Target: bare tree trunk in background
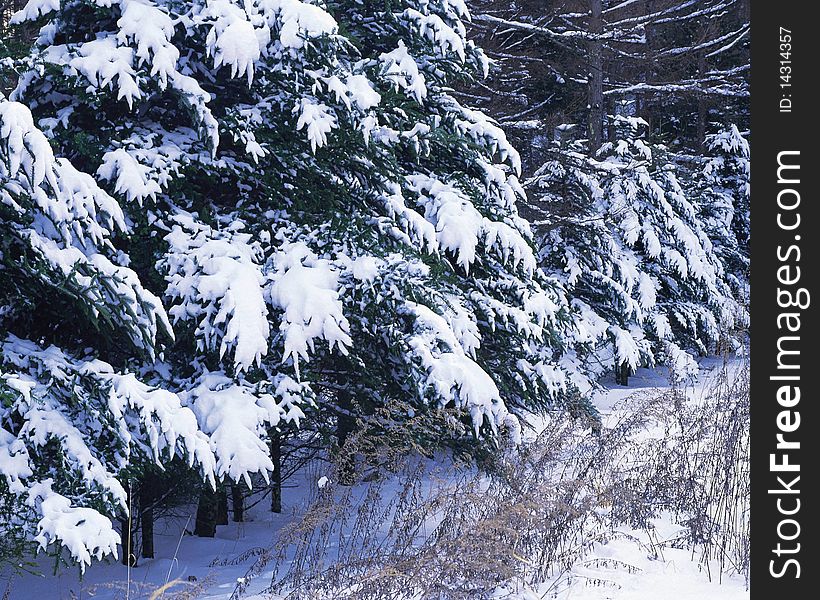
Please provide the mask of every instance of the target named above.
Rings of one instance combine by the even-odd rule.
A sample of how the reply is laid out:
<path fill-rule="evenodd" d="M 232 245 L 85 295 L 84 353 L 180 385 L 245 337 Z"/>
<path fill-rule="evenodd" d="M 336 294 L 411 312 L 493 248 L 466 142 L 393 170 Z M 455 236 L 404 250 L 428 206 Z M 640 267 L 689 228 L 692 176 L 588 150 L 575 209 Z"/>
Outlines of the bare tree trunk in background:
<path fill-rule="evenodd" d="M 602 42 L 599 36 L 603 33 L 602 0 L 590 0 L 590 20 L 589 31 L 594 37 L 589 40 L 589 83 L 588 88 L 589 120 L 588 124 L 589 148 L 591 154 L 595 153 L 600 147 L 602 143 L 602 137 L 604 110 Z"/>
<path fill-rule="evenodd" d="M 631 374 L 631 370 L 629 366 L 626 362 L 618 364 L 616 360 L 615 371 L 615 376 L 616 384 L 621 385 L 627 387 L 629 384 L 629 378 Z"/>
<path fill-rule="evenodd" d="M 128 516 L 119 518 L 121 535 L 122 551 L 120 560 L 122 565 L 129 566 L 136 566 L 136 557 L 133 548 L 133 531 L 130 530 L 131 522 Z"/>
<path fill-rule="evenodd" d="M 708 129 L 709 105 L 707 101 L 707 97 L 701 92 L 697 97 L 697 120 L 696 139 L 697 147 L 701 153 L 704 151 L 706 134 Z M 702 49 L 697 52 L 697 69 L 698 77 L 705 77 L 708 70 L 706 51 Z M 712 21 L 707 21 L 701 28 L 701 43 L 720 34 L 716 31 Z"/>
<path fill-rule="evenodd" d="M 704 148 L 708 117 L 708 108 L 705 95 L 700 93 L 697 98 L 697 119 L 696 140 L 697 148 L 702 152 Z M 706 71 L 706 66 L 705 51 L 700 51 L 697 58 L 698 62 L 698 72 L 699 76 L 703 76 Z"/>
<path fill-rule="evenodd" d="M 653 24 L 650 22 L 645 25 L 644 32 L 645 43 L 644 47 L 643 66 L 643 82 L 650 82 L 654 81 L 654 33 Z M 656 123 L 654 117 L 654 112 L 652 103 L 648 97 L 639 97 L 639 110 L 636 114 L 645 120 L 647 124 L 647 133 L 646 131 L 647 142 L 651 142 L 654 136 Z M 644 15 L 648 16 L 653 14 L 655 9 L 655 4 L 653 0 L 648 0 L 643 5 Z"/>

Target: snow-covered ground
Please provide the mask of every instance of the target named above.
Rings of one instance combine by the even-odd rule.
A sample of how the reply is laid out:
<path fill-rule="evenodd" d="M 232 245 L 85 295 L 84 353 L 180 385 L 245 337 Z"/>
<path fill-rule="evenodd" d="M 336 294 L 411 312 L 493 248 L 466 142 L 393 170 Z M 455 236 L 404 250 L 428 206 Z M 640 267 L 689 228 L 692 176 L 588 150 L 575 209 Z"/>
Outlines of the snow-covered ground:
<path fill-rule="evenodd" d="M 621 401 L 637 392 L 668 389 L 670 385 L 670 376 L 669 369 L 664 366 L 651 369 L 645 368 L 638 368 L 636 373 L 629 377 L 629 386 L 622 386 L 615 383 L 614 375 L 608 375 L 599 382 L 606 388 L 594 396 L 594 404 L 603 413 L 608 413 Z M 693 399 L 698 399 L 709 386 L 714 374 L 725 367 L 731 372 L 736 372 L 742 364 L 742 360 L 735 358 L 726 363 L 720 358 L 709 357 L 699 362 L 700 372 L 697 380 L 680 385 L 682 389 L 686 390 L 688 396 Z"/>
<path fill-rule="evenodd" d="M 510 595 L 510 600 L 539 600 L 550 598 L 561 600 L 742 600 L 750 598 L 742 577 L 725 577 L 718 583 L 713 572 L 711 582 L 708 574 L 695 562 L 691 551 L 664 547 L 663 542 L 673 538 L 680 530 L 667 520 L 658 519 L 652 536 L 642 531 L 624 530 L 622 536 L 616 535 L 610 538 L 606 544 L 596 544 L 593 551 L 569 573 L 554 581 L 540 585 L 536 589 Z"/>
<path fill-rule="evenodd" d="M 195 506 L 189 510 L 191 516 L 159 522 L 155 534 L 157 558 L 140 561 L 139 566 L 129 569 L 113 562 L 93 564 L 81 577 L 77 569 L 62 569 L 53 575 L 53 561 L 43 558 L 36 563 L 40 574 L 0 572 L 0 598 L 11 600 L 89 599 L 112 600 L 162 597 L 168 599 L 182 593 L 187 598 L 227 600 L 255 562 L 261 551 L 273 547 L 275 537 L 284 525 L 297 519 L 306 505 L 322 493 L 324 467 L 312 465 L 292 479 L 284 494 L 284 509 L 282 514 L 269 513 L 267 498 L 249 510 L 244 523 L 233 523 L 218 527 L 216 538 L 210 539 L 181 534 L 185 528 L 192 529 Z M 495 597 L 500 600 L 538 600 L 548 598 L 567 600 L 743 600 L 750 597 L 743 577 L 720 574 L 716 565 L 708 573 L 696 551 L 672 548 L 667 542 L 679 536 L 682 530 L 671 518 L 654 519 L 651 530 L 616 529 L 601 537 L 572 568 L 533 588 L 498 588 Z M 637 391 L 669 388 L 667 373 L 662 370 L 640 369 L 630 380 L 630 387 L 620 386 L 604 380 L 605 388 L 594 400 L 605 420 L 612 418 L 619 412 L 618 403 Z M 710 373 L 723 367 L 720 360 L 706 360 L 701 363 L 701 378 L 687 389 L 690 398 L 697 399 L 710 380 Z M 270 582 L 272 566 L 268 565 L 253 581 L 243 597 L 257 600 L 279 597 L 259 594 Z M 388 482 L 383 489 L 388 493 L 401 487 L 397 482 Z M 160 586 L 170 583 L 164 596 L 152 596 Z M 355 489 L 352 498 L 362 497 Z M 434 485 L 429 479 L 423 485 Z"/>

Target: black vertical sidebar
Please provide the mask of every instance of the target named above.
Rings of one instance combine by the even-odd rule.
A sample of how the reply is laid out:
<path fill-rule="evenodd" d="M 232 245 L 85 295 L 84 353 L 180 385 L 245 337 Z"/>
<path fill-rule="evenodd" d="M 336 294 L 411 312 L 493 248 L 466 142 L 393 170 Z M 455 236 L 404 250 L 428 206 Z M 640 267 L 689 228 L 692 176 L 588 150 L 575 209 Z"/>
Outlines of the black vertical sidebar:
<path fill-rule="evenodd" d="M 751 507 L 751 599 L 756 600 L 799 600 L 818 597 L 819 567 L 814 560 L 820 546 L 816 515 L 820 512 L 817 494 L 820 428 L 816 407 L 820 370 L 820 349 L 815 305 L 820 304 L 818 285 L 818 244 L 820 221 L 816 181 L 820 173 L 815 147 L 817 143 L 818 100 L 812 94 L 818 74 L 820 36 L 810 10 L 814 3 L 751 1 L 752 62 L 751 67 L 751 211 L 752 233 L 751 301 L 752 342 L 751 423 L 752 498 Z"/>

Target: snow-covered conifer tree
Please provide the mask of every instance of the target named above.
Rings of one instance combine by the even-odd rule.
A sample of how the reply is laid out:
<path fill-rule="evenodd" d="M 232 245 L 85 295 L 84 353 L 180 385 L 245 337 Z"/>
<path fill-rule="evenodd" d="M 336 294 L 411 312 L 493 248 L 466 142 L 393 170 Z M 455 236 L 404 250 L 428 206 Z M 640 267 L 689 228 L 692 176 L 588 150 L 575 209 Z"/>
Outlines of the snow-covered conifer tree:
<path fill-rule="evenodd" d="M 0 97 L 0 510 L 4 524 L 4 539 L 0 548 L 12 551 L 33 541 L 44 549 L 65 549 L 83 568 L 96 558 L 115 553 L 119 538 L 109 517 L 128 508 L 128 497 L 119 474 L 130 466 L 184 456 L 213 479 L 214 456 L 191 410 L 183 406 L 177 394 L 151 387 L 131 373 L 99 359 L 102 353 L 123 363 L 122 355 L 153 357 L 159 332 L 170 333 L 170 326 L 159 299 L 143 287 L 124 253 L 114 248 L 113 234 L 128 231 L 128 223 L 117 201 L 99 187 L 92 176 L 79 170 L 66 158 L 56 157 L 46 136 L 38 129 L 27 106 Z"/>
<path fill-rule="evenodd" d="M 648 146 L 638 133 L 643 121 L 632 117 L 615 116 L 621 139 L 603 144 L 594 158 L 587 157 L 581 144 L 573 143 L 553 149 L 551 159 L 533 176 L 531 196 L 542 216 L 537 225 L 543 234 L 543 258 L 549 271 L 561 276 L 581 317 L 582 324 L 578 344 L 585 366 L 595 368 L 588 354 L 602 345 L 610 351 L 621 383 L 639 366 L 666 362 L 679 377 L 692 373 L 696 366 L 687 351 L 705 354 L 726 329 L 745 317 L 726 281 L 723 265 L 699 220 L 698 210 L 679 180 L 676 167 L 661 145 Z M 561 206 L 562 212 L 550 207 Z"/>
<path fill-rule="evenodd" d="M 717 133 L 706 137 L 707 154 L 699 172 L 693 176 L 699 197 L 700 217 L 725 267 L 727 277 L 737 297 L 748 299 L 750 252 L 750 155 L 748 142 L 735 125 L 729 125 Z"/>
<path fill-rule="evenodd" d="M 30 107 L 54 146 L 70 156 L 122 203 L 132 233 L 119 240 L 141 277 L 166 303 L 177 342 L 144 368 L 153 382 L 182 397 L 216 452 L 216 476 L 249 482 L 251 474 L 271 471 L 265 437 L 270 429 L 301 422 L 308 407 L 342 414 L 354 407 L 363 415 L 394 400 L 406 403 L 409 412 L 451 410 L 456 436 L 493 437 L 500 427 L 517 433 L 516 413 L 556 407 L 577 396 L 558 362 L 572 323 L 561 285 L 538 270 L 527 223 L 518 216 L 520 159 L 501 130 L 484 115 L 460 105 L 448 91 L 453 82 L 487 72 L 486 56 L 465 37 L 466 6 L 462 0 L 399 0 L 389 3 L 282 0 L 64 0 L 33 0 L 14 18 L 40 20 L 43 26 L 32 54 L 19 65 L 21 75 L 13 99 Z"/>

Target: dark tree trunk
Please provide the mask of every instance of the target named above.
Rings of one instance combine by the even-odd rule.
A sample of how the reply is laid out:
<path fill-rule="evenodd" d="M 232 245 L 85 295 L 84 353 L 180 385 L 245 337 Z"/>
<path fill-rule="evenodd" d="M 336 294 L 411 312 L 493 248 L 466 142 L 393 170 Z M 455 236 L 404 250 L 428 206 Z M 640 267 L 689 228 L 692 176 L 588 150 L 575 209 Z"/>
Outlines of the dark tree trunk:
<path fill-rule="evenodd" d="M 352 485 L 355 481 L 355 454 L 349 443 L 350 436 L 355 430 L 355 419 L 352 415 L 353 404 L 347 391 L 343 391 L 338 393 L 340 410 L 338 414 L 337 425 L 337 439 L 339 451 L 338 462 L 338 476 L 340 485 Z"/>
<path fill-rule="evenodd" d="M 629 366 L 626 362 L 619 364 L 616 361 L 615 372 L 615 376 L 616 384 L 624 386 L 628 386 L 629 377 L 632 374 Z"/>
<path fill-rule="evenodd" d="M 218 499 L 217 506 L 216 525 L 227 525 L 229 521 L 229 512 L 227 492 L 225 483 L 217 487 L 217 497 Z"/>
<path fill-rule="evenodd" d="M 144 558 L 154 558 L 154 518 L 153 505 L 157 497 L 156 482 L 156 478 L 150 474 L 146 474 L 140 483 L 139 490 L 140 521 L 141 533 L 141 556 Z"/>
<path fill-rule="evenodd" d="M 218 493 L 205 483 L 200 494 L 196 516 L 195 529 L 194 534 L 201 537 L 214 537 L 216 532 L 218 505 Z"/>
<path fill-rule="evenodd" d="M 134 535 L 132 519 L 133 504 L 131 500 L 132 489 L 129 483 L 125 482 L 124 487 L 128 501 L 129 514 L 123 516 L 119 519 L 120 523 L 121 539 L 122 550 L 121 563 L 126 566 L 136 566 L 137 562 L 137 558 L 134 549 Z"/>
<path fill-rule="evenodd" d="M 136 566 L 137 562 L 137 558 L 134 552 L 133 545 L 134 536 L 131 527 L 131 520 L 126 516 L 119 519 L 121 535 L 122 553 L 120 560 L 122 565 L 128 566 L 130 561 L 130 566 Z"/>
<path fill-rule="evenodd" d="M 589 139 L 590 153 L 594 154 L 600 148 L 602 141 L 604 110 L 603 85 L 603 67 L 602 42 L 599 36 L 603 33 L 602 0 L 589 0 L 590 16 L 589 31 L 594 37 L 589 40 L 588 48 L 589 70 L 588 100 L 589 108 L 588 135 Z"/>
<path fill-rule="evenodd" d="M 282 472 L 281 435 L 276 429 L 269 430 L 269 439 L 270 457 L 274 468 L 271 480 L 271 511 L 277 513 L 282 513 Z"/>
<path fill-rule="evenodd" d="M 231 485 L 231 497 L 233 516 L 233 522 L 244 522 L 244 493 L 242 484 L 236 483 Z"/>

